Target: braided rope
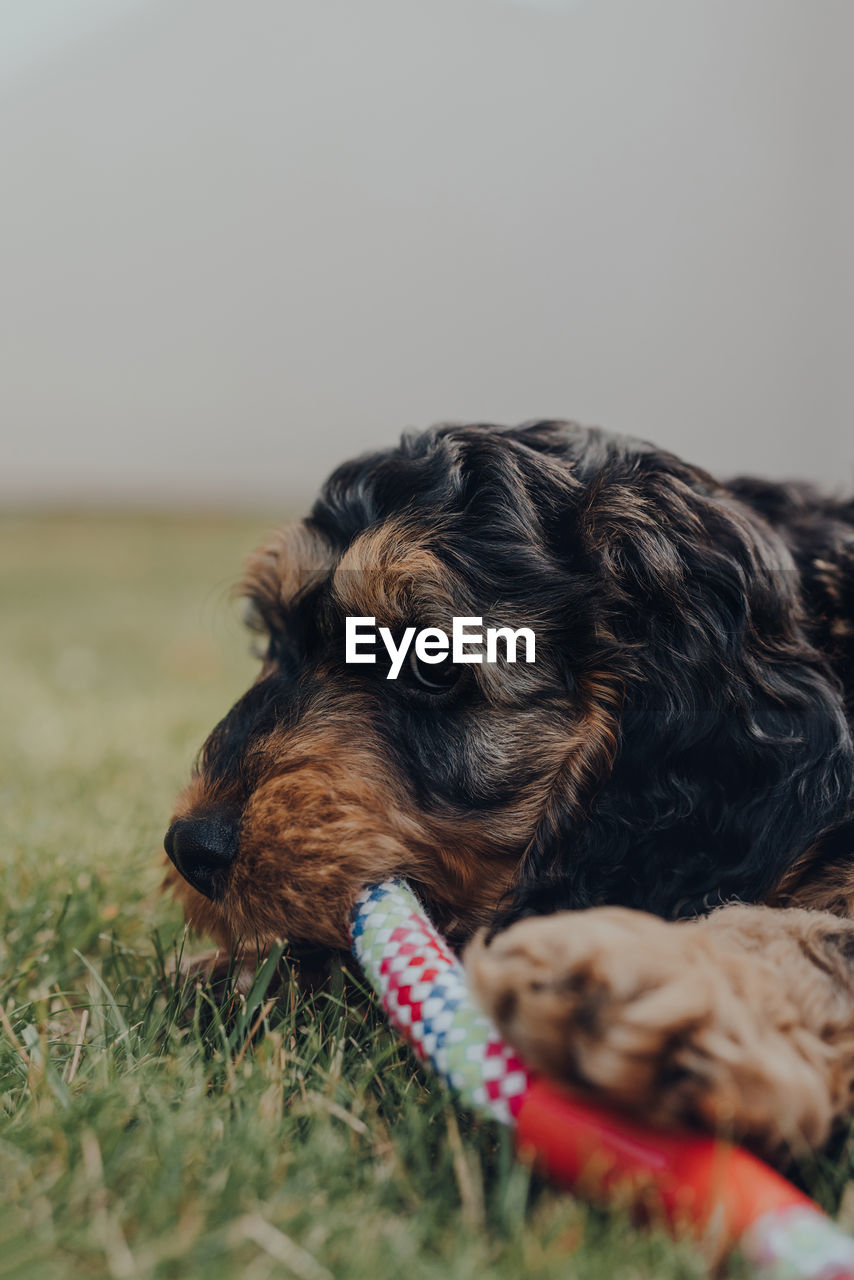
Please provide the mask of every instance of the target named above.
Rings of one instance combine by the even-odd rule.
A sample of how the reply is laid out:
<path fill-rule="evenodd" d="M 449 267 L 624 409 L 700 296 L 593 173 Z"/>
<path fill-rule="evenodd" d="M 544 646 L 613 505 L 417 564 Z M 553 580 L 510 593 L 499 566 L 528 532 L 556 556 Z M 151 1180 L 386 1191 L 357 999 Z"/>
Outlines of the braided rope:
<path fill-rule="evenodd" d="M 362 893 L 352 929 L 353 946 L 362 968 L 381 997 L 384 1010 L 421 1058 L 427 1061 L 467 1105 L 508 1124 L 513 1120 L 530 1085 L 530 1074 L 514 1051 L 503 1041 L 489 1019 L 475 1007 L 468 992 L 463 968 L 444 941 L 429 924 L 410 890 L 399 882 L 386 882 Z"/>

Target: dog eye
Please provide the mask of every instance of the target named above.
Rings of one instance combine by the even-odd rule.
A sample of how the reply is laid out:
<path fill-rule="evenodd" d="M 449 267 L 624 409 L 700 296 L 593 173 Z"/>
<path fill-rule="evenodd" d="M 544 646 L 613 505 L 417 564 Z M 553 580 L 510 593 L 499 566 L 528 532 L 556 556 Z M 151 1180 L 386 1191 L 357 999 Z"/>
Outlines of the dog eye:
<path fill-rule="evenodd" d="M 409 671 L 413 682 L 423 689 L 435 694 L 443 693 L 451 689 L 459 680 L 461 673 L 460 667 L 454 664 L 448 655 L 444 656 L 439 663 L 426 663 L 418 657 L 413 649 L 410 653 L 408 661 Z"/>

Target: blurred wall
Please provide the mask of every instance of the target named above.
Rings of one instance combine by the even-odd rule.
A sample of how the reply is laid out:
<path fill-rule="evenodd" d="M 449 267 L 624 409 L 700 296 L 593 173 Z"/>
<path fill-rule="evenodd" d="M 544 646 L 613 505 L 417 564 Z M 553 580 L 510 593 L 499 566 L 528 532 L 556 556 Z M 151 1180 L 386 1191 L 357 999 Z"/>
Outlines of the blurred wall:
<path fill-rule="evenodd" d="M 849 0 L 599 0 L 568 5 L 484 0 L 151 0 L 112 9 L 109 25 L 93 25 L 0 80 L 0 499 L 196 502 L 300 501 L 342 456 L 395 438 L 401 428 L 447 418 L 513 421 L 540 415 L 571 416 L 654 438 L 719 471 L 752 469 L 854 484 L 854 174 L 852 166 L 854 7 Z"/>

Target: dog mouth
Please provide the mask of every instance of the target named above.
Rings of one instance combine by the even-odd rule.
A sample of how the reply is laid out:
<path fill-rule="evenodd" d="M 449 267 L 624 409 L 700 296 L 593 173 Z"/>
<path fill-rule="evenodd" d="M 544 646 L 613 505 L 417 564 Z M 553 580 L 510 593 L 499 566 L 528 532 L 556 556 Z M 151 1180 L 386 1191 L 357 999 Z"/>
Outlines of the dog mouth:
<path fill-rule="evenodd" d="M 177 870 L 192 888 L 211 901 L 217 901 L 222 897 L 228 877 L 228 873 L 237 856 L 238 842 L 238 828 L 235 824 L 217 816 L 202 818 L 178 818 L 169 828 L 164 839 L 165 852 Z"/>

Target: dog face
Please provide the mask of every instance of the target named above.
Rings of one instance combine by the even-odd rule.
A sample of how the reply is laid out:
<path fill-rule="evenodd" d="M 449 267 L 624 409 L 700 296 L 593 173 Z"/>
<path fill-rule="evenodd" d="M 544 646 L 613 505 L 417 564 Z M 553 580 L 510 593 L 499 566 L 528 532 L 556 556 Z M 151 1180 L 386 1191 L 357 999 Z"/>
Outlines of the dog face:
<path fill-rule="evenodd" d="M 565 424 L 542 423 L 509 431 L 485 427 L 447 427 L 404 440 L 400 447 L 346 464 L 331 476 L 307 520 L 282 531 L 250 559 L 242 588 L 264 652 L 258 679 L 209 737 L 166 839 L 170 883 L 181 896 L 190 923 L 220 938 L 345 947 L 349 909 L 360 886 L 398 873 L 413 881 L 449 935 L 461 940 L 504 905 L 506 916 L 610 901 L 670 914 L 706 908 L 727 896 L 761 897 L 843 812 L 850 791 L 851 743 L 838 696 L 804 634 L 797 574 L 785 546 L 765 523 L 702 473 L 644 444 Z M 537 638 L 534 664 L 428 665 L 412 657 L 390 681 L 379 649 L 375 666 L 345 663 L 345 618 L 372 617 L 397 637 L 408 627 L 450 629 L 453 617 L 483 617 L 484 626 L 531 627 Z M 791 793 L 793 772 L 814 793 L 806 809 Z"/>

